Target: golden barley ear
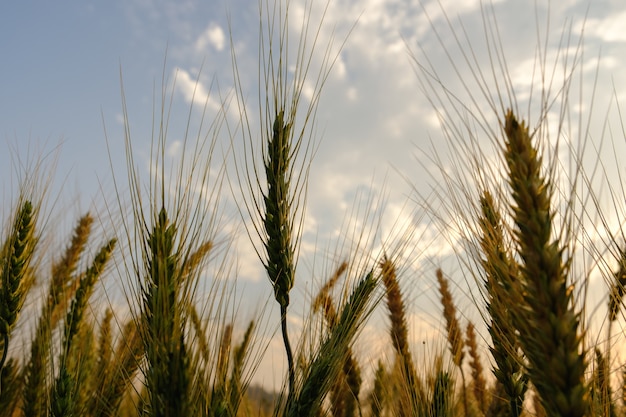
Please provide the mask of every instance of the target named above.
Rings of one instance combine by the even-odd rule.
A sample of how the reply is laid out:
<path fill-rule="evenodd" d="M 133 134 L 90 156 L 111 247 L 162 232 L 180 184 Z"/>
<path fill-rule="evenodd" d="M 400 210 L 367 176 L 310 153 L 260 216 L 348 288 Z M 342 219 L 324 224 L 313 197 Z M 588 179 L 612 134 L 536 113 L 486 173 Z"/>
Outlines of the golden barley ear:
<path fill-rule="evenodd" d="M 421 380 L 417 374 L 408 343 L 408 328 L 404 302 L 397 277 L 395 265 L 385 254 L 380 264 L 382 281 L 385 287 L 387 307 L 391 324 L 390 331 L 391 340 L 400 366 L 400 376 L 404 381 L 400 388 L 404 390 L 400 395 L 398 409 L 401 414 L 407 413 L 415 415 L 419 414 L 425 402 L 425 396 Z"/>
<path fill-rule="evenodd" d="M 467 415 L 469 407 L 467 396 L 467 388 L 463 365 L 464 353 L 464 341 L 459 321 L 457 317 L 456 308 L 449 287 L 448 280 L 445 278 L 441 269 L 437 269 L 436 276 L 439 286 L 439 290 L 441 297 L 441 301 L 443 308 L 443 315 L 446 322 L 446 331 L 449 349 L 451 354 L 453 363 L 457 366 L 461 374 L 462 382 L 462 388 L 463 404 L 465 415 Z"/>
<path fill-rule="evenodd" d="M 613 274 L 614 280 L 613 284 L 609 293 L 608 312 L 609 310 L 609 320 L 611 323 L 617 320 L 620 309 L 622 305 L 626 286 L 626 250 L 622 250 L 618 270 Z"/>
<path fill-rule="evenodd" d="M 81 409 L 81 393 L 79 389 L 81 385 L 82 367 L 87 366 L 87 362 L 74 358 L 72 354 L 80 356 L 81 352 L 77 352 L 76 343 L 85 342 L 86 338 L 81 339 L 79 335 L 83 327 L 83 317 L 90 298 L 94 290 L 95 285 L 103 273 L 117 243 L 116 239 L 112 239 L 102 246 L 89 267 L 80 278 L 78 287 L 72 301 L 64 323 L 61 351 L 59 357 L 59 372 L 51 388 L 50 401 L 50 414 L 55 417 L 59 417 L 79 413 Z M 92 332 L 90 338 L 94 337 Z"/>
<path fill-rule="evenodd" d="M 131 320 L 124 325 L 119 339 L 105 369 L 98 379 L 99 384 L 91 398 L 92 402 L 89 407 L 94 417 L 111 417 L 119 415 L 124 399 L 130 395 L 135 390 L 129 390 L 144 355 L 143 344 L 135 321 Z"/>
<path fill-rule="evenodd" d="M 487 402 L 486 393 L 487 395 L 486 381 L 483 374 L 483 368 L 477 343 L 476 335 L 473 323 L 469 322 L 466 329 L 467 345 L 469 354 L 471 359 L 469 363 L 473 380 L 473 390 L 474 396 L 478 404 L 478 407 L 483 414 L 487 411 Z"/>
<path fill-rule="evenodd" d="M 588 389 L 585 382 L 585 371 L 587 367 L 580 329 L 580 313 L 574 309 L 573 286 L 569 285 L 567 275 L 571 259 L 565 256 L 566 247 L 558 240 L 552 240 L 553 209 L 551 203 L 552 181 L 543 175 L 540 156 L 524 123 L 519 123 L 512 112 L 508 111 L 505 117 L 504 132 L 506 137 L 505 158 L 508 169 L 508 178 L 512 199 L 512 214 L 515 225 L 515 239 L 521 260 L 520 273 L 523 290 L 523 305 L 515 305 L 511 315 L 520 334 L 519 341 L 528 360 L 528 374 L 539 395 L 548 415 L 586 416 L 589 410 Z"/>
<path fill-rule="evenodd" d="M 66 314 L 68 306 L 78 287 L 79 279 L 75 273 L 79 261 L 86 247 L 93 223 L 93 218 L 88 212 L 79 219 L 74 229 L 70 243 L 59 258 L 52 265 L 47 294 L 39 316 L 31 345 L 28 359 L 23 371 L 24 383 L 24 389 L 22 395 L 22 411 L 26 417 L 43 415 L 48 408 L 48 401 L 49 387 L 48 383 L 49 361 L 53 332 L 61 320 Z"/>

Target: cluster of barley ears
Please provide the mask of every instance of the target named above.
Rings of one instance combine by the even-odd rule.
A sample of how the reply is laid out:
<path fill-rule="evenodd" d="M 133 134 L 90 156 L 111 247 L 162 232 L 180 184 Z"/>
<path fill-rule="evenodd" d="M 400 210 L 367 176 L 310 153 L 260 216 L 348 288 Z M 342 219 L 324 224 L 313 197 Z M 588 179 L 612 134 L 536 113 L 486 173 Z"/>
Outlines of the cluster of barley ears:
<path fill-rule="evenodd" d="M 126 106 L 123 100 L 128 184 L 115 175 L 116 204 L 104 208 L 115 227 L 94 231 L 105 215 L 82 214 L 59 254 L 40 242 L 46 231 L 41 222 L 41 198 L 24 183 L 2 229 L 0 253 L 0 416 L 325 416 L 616 416 L 626 414 L 626 376 L 611 349 L 623 340 L 612 330 L 622 318 L 626 280 L 626 243 L 612 239 L 607 251 L 589 247 L 585 253 L 613 254 L 613 260 L 595 259 L 605 268 L 607 339 L 589 333 L 585 292 L 590 276 L 577 268 L 579 247 L 589 241 L 579 234 L 589 214 L 582 201 L 601 209 L 593 189 L 580 196 L 581 185 L 592 187 L 579 154 L 573 154 L 574 175 L 562 179 L 558 145 L 565 129 L 569 86 L 576 73 L 580 51 L 576 48 L 561 89 L 554 93 L 543 79 L 538 115 L 522 115 L 504 60 L 490 61 L 495 86 L 489 84 L 473 54 L 462 49 L 461 57 L 472 68 L 490 111 L 473 109 L 479 102 L 461 103 L 437 76 L 436 68 L 415 57 L 423 88 L 440 113 L 445 132 L 457 149 L 457 176 L 444 168 L 441 188 L 436 190 L 449 212 L 432 210 L 433 219 L 447 222 L 441 238 L 449 237 L 450 216 L 456 219 L 462 242 L 456 249 L 472 298 L 485 323 L 474 322 L 456 306 L 453 289 L 462 285 L 440 267 L 430 275 L 416 277 L 400 254 L 408 243 L 386 243 L 382 253 L 365 249 L 351 250 L 343 262 L 334 257 L 328 279 L 311 300 L 310 315 L 300 338 L 289 332 L 290 297 L 303 273 L 298 267 L 310 169 L 317 144 L 313 135 L 319 97 L 338 53 L 330 44 L 315 61 L 322 22 L 310 22 L 312 3 L 307 3 L 296 53 L 289 46 L 289 1 L 261 5 L 259 36 L 259 134 L 254 129 L 234 50 L 232 56 L 239 121 L 232 129 L 224 107 L 213 119 L 194 122 L 190 108 L 181 159 L 170 171 L 166 154 L 171 101 L 165 78 L 155 108 L 149 179 L 140 176 Z M 279 307 L 278 326 L 287 361 L 283 388 L 263 405 L 249 385 L 272 335 L 263 334 L 263 314 L 242 323 L 235 309 L 231 248 L 221 235 L 221 195 L 229 187 L 239 202 L 239 210 Z M 416 278 L 430 281 L 439 292 L 445 348 L 420 361 L 412 344 L 409 285 Z M 384 311 L 388 330 L 386 356 L 363 359 L 356 341 L 375 308 Z M 232 141 L 243 141 L 244 155 L 235 155 L 235 180 L 225 186 L 228 155 L 216 160 L 213 155 L 224 124 Z M 121 280 L 124 306 L 96 302 L 93 297 L 105 276 Z M 549 141 L 554 103 L 560 103 L 557 141 Z M 504 55 L 494 31 L 486 34 L 495 57 Z M 301 99 L 306 82 L 316 86 L 306 105 Z M 547 73 L 545 57 L 538 63 L 544 77 Z M 295 73 L 289 73 L 295 55 Z M 314 74 L 314 62 L 322 63 Z"/>

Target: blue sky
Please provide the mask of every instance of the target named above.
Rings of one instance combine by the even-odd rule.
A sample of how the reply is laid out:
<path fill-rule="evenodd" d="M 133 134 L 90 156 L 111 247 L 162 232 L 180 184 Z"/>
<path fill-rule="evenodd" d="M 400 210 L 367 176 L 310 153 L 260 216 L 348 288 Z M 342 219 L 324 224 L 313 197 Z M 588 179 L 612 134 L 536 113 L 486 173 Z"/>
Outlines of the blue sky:
<path fill-rule="evenodd" d="M 5 2 L 0 8 L 0 84 L 2 95 L 0 106 L 0 168 L 2 195 L 7 202 L 16 188 L 14 161 L 52 152 L 58 156 L 54 188 L 64 196 L 55 209 L 76 214 L 62 223 L 67 231 L 78 214 L 86 210 L 103 211 L 103 202 L 113 195 L 111 168 L 118 176 L 125 171 L 120 77 L 122 73 L 133 141 L 141 166 L 148 167 L 154 93 L 160 93 L 162 76 L 175 83 L 171 118 L 170 157 L 176 159 L 195 81 L 199 80 L 197 92 L 212 92 L 206 117 L 213 118 L 222 97 L 234 100 L 229 35 L 231 30 L 245 96 L 252 111 L 257 97 L 258 2 L 242 0 L 195 1 L 118 0 L 105 2 L 87 1 L 48 2 L 44 1 Z M 425 271 L 430 277 L 411 278 L 407 291 L 415 318 L 413 333 L 436 332 L 440 320 L 432 287 L 435 278 L 431 267 L 451 255 L 431 220 L 413 218 L 420 198 L 413 193 L 415 187 L 422 197 L 429 195 L 442 167 L 454 169 L 448 157 L 453 150 L 443 136 L 437 115 L 421 84 L 412 53 L 422 65 L 430 61 L 443 86 L 463 100 L 469 97 L 462 84 L 467 81 L 473 97 L 479 97 L 469 65 L 464 63 L 452 31 L 471 44 L 479 62 L 472 64 L 491 79 L 484 29 L 495 29 L 493 22 L 484 27 L 479 0 L 408 1 L 404 0 L 333 0 L 320 33 L 320 48 L 313 56 L 314 68 L 333 33 L 338 58 L 320 98 L 315 137 L 321 141 L 311 171 L 302 268 L 315 278 L 299 280 L 294 291 L 304 300 L 342 254 L 332 254 L 337 240 L 349 242 L 347 218 L 356 204 L 362 210 L 378 210 L 384 195 L 386 215 L 381 216 L 379 233 L 368 245 L 379 251 L 386 235 L 393 233 L 395 221 L 415 226 L 424 246 L 408 256 L 406 270 Z M 586 17 L 583 49 L 570 105 L 573 119 L 587 121 L 594 83 L 597 79 L 589 140 L 601 144 L 601 128 L 609 121 L 616 143 L 623 145 L 615 102 L 623 103 L 626 90 L 626 36 L 623 31 L 626 10 L 621 1 L 561 1 L 548 7 L 526 1 L 500 0 L 488 5 L 487 16 L 495 16 L 511 80 L 523 115 L 537 115 L 527 92 L 541 80 L 531 75 L 539 36 L 546 53 L 548 70 L 557 62 L 557 81 L 562 73 L 563 50 L 572 56 Z M 272 295 L 243 230 L 232 225 L 239 220 L 233 212 L 226 214 L 223 230 L 236 232 L 237 265 L 244 288 L 242 305 L 258 305 L 259 294 Z M 298 19 L 303 2 L 293 0 L 291 38 L 298 39 Z M 232 144 L 226 131 L 219 132 L 219 153 Z M 488 111 L 483 98 L 469 107 L 470 112 Z M 306 307 L 297 306 L 292 323 L 295 329 Z M 569 48 L 560 37 L 571 28 L 573 44 Z M 609 160 L 609 175 L 614 175 L 615 161 L 609 149 Z M 226 207 L 233 208 L 234 198 L 225 190 Z M 458 124 L 464 114 L 450 114 L 450 123 Z M 435 163 L 427 156 L 439 152 L 443 162 Z M 460 296 L 465 292 L 463 277 L 458 277 Z M 266 360 L 266 371 L 282 360 Z M 315 2 L 313 16 L 319 16 L 321 2 Z M 191 112 L 196 123 L 201 113 L 197 108 Z M 579 137 L 578 125 L 572 125 L 573 138 Z M 280 344 L 272 344 L 279 356 Z M 425 316 L 433 325 L 422 324 Z M 584 156 L 595 159 L 591 151 Z M 443 103 L 434 103 L 440 111 Z"/>

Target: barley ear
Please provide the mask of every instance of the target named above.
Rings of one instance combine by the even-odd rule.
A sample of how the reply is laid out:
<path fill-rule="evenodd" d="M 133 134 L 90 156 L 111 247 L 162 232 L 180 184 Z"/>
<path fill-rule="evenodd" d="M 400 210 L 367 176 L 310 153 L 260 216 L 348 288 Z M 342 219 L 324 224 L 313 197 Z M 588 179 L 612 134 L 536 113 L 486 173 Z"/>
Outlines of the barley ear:
<path fill-rule="evenodd" d="M 517 121 L 510 110 L 505 116 L 504 131 L 506 137 L 505 158 L 508 168 L 508 178 L 513 200 L 512 209 L 515 226 L 515 238 L 522 263 L 520 267 L 524 303 L 514 307 L 515 325 L 520 333 L 519 341 L 528 360 L 528 370 L 530 379 L 537 390 L 548 416 L 585 416 L 589 411 L 589 401 L 585 378 L 586 363 L 579 326 L 581 314 L 574 309 L 573 286 L 568 284 L 567 275 L 570 259 L 564 257 L 565 249 L 558 240 L 552 241 L 552 225 L 554 213 L 550 203 L 552 182 L 541 173 L 541 158 L 533 144 L 526 125 Z"/>
<path fill-rule="evenodd" d="M 379 360 L 375 373 L 374 380 L 374 385 L 371 393 L 369 397 L 370 407 L 370 415 L 373 417 L 381 417 L 386 406 L 387 398 L 385 385 L 389 379 L 383 363 Z"/>
<path fill-rule="evenodd" d="M 110 417 L 120 415 L 120 408 L 126 389 L 131 385 L 143 356 L 144 352 L 141 338 L 134 320 L 131 320 L 124 325 L 120 339 L 115 347 L 115 351 L 103 375 L 99 380 L 100 384 L 97 390 L 97 394 L 92 396 L 92 402 L 91 408 L 93 417 Z"/>
<path fill-rule="evenodd" d="M 449 348 L 452 358 L 453 363 L 459 368 L 461 375 L 463 385 L 462 387 L 463 403 L 465 415 L 467 415 L 469 407 L 468 403 L 466 381 L 463 367 L 464 349 L 464 342 L 459 321 L 456 314 L 456 308 L 449 287 L 448 281 L 444 276 L 442 271 L 439 268 L 436 272 L 437 280 L 439 284 L 439 290 L 441 297 L 441 301 L 443 308 L 443 315 L 446 322 L 446 330 Z"/>
<path fill-rule="evenodd" d="M 28 291 L 32 283 L 32 277 L 29 278 L 29 268 L 34 252 L 37 240 L 35 236 L 35 225 L 36 215 L 34 207 L 30 201 L 24 201 L 17 212 L 11 229 L 0 254 L 0 326 L 0 372 L 3 367 L 8 353 L 10 333 L 16 322 Z"/>
<path fill-rule="evenodd" d="M 253 333 L 255 328 L 255 322 L 251 321 L 248 326 L 244 335 L 243 339 L 240 344 L 236 346 L 233 352 L 233 364 L 230 378 L 228 391 L 230 399 L 229 400 L 229 417 L 235 417 L 241 403 L 246 386 L 243 377 L 243 372 L 244 366 L 250 346 L 252 342 Z"/>
<path fill-rule="evenodd" d="M 23 388 L 23 378 L 19 364 L 17 360 L 11 357 L 5 364 L 4 368 L 0 372 L 0 417 L 10 417 L 17 415 L 17 411 L 20 398 L 21 391 Z"/>
<path fill-rule="evenodd" d="M 417 415 L 424 402 L 425 396 L 421 382 L 417 374 L 408 343 L 408 328 L 404 302 L 396 274 L 396 269 L 394 264 L 385 254 L 380 264 L 382 281 L 385 287 L 385 291 L 388 311 L 391 324 L 390 333 L 392 344 L 395 351 L 401 367 L 401 376 L 405 381 L 401 385 L 405 391 L 401 396 L 399 409 L 401 414 L 406 413 Z"/>
<path fill-rule="evenodd" d="M 289 305 L 289 292 L 293 286 L 294 280 L 294 251 L 292 239 L 293 226 L 292 222 L 290 180 L 290 161 L 291 157 L 290 134 L 291 124 L 284 121 L 284 109 L 276 114 L 273 126 L 272 136 L 268 141 L 267 157 L 265 161 L 265 168 L 268 190 L 264 197 L 265 207 L 265 217 L 263 222 L 267 236 L 265 243 L 267 258 L 265 266 L 274 290 L 275 298 L 282 307 Z"/>
<path fill-rule="evenodd" d="M 622 250 L 618 269 L 614 274 L 614 281 L 609 294 L 609 305 L 608 303 L 609 319 L 611 323 L 617 320 L 619 311 L 622 304 L 626 286 L 626 250 Z"/>
<path fill-rule="evenodd" d="M 69 357 L 75 346 L 75 339 L 78 337 L 86 307 L 95 285 L 105 268 L 116 245 L 116 239 L 111 239 L 99 250 L 91 265 L 80 279 L 78 288 L 73 299 L 65 321 L 59 364 L 59 373 L 52 386 L 50 410 L 50 414 L 55 417 L 73 415 L 79 411 L 78 405 L 80 400 L 77 390 L 80 385 L 80 364 L 70 369 Z"/>
<path fill-rule="evenodd" d="M 615 406 L 612 401 L 612 392 L 610 378 L 610 371 L 608 361 L 597 347 L 595 350 L 596 368 L 594 373 L 592 394 L 595 397 L 593 402 L 594 414 L 609 417 L 617 417 Z"/>
<path fill-rule="evenodd" d="M 150 412 L 152 416 L 186 415 L 189 410 L 190 375 L 187 348 L 185 342 L 183 317 L 184 309 L 181 303 L 181 275 L 180 254 L 177 245 L 177 223 L 170 223 L 166 209 L 162 206 L 158 212 L 154 212 L 154 224 L 145 236 L 145 252 L 142 254 L 146 269 L 141 285 L 142 307 L 140 333 L 143 340 L 147 363 L 146 380 Z"/>
<path fill-rule="evenodd" d="M 477 344 L 476 335 L 473 323 L 469 322 L 467 326 L 466 332 L 468 351 L 471 359 L 469 363 L 473 380 L 473 390 L 474 396 L 477 401 L 480 410 L 481 410 L 484 414 L 487 408 L 486 389 L 486 382 L 483 373 L 483 369 Z"/>
<path fill-rule="evenodd" d="M 346 357 L 356 335 L 366 317 L 371 311 L 370 301 L 378 282 L 371 271 L 362 279 L 358 283 L 352 292 L 348 300 L 339 313 L 337 324 L 323 340 L 310 365 L 305 370 L 301 387 L 294 395 L 293 401 L 288 402 L 284 415 L 288 417 L 316 416 L 320 410 L 321 404 L 336 378 L 341 373 Z"/>
<path fill-rule="evenodd" d="M 294 253 L 292 201 L 293 197 L 290 190 L 291 174 L 291 154 L 290 135 L 291 123 L 284 121 L 284 110 L 280 110 L 275 116 L 271 137 L 267 141 L 267 154 L 264 162 L 268 190 L 264 196 L 265 209 L 263 223 L 266 234 L 264 244 L 267 257 L 264 265 L 274 290 L 275 297 L 280 306 L 281 318 L 281 329 L 288 362 L 289 386 L 288 403 L 291 399 L 295 388 L 295 369 L 293 354 L 288 335 L 287 322 L 287 308 L 289 304 L 289 292 L 293 286 L 295 273 L 294 258 Z"/>
<path fill-rule="evenodd" d="M 511 304 L 520 304 L 522 292 L 517 281 L 517 266 L 504 242 L 504 234 L 502 228 L 502 220 L 491 194 L 486 190 L 480 198 L 481 212 L 479 223 L 481 233 L 480 242 L 484 258 L 482 263 L 485 274 L 485 298 L 488 315 L 487 327 L 492 340 L 492 344 L 489 349 L 494 360 L 493 372 L 498 382 L 498 388 L 502 388 L 502 399 L 497 397 L 494 401 L 499 401 L 503 400 L 509 404 L 511 416 L 516 417 L 520 416 L 527 387 L 527 376 L 521 364 L 522 360 L 519 350 L 515 326 L 509 314 Z"/>

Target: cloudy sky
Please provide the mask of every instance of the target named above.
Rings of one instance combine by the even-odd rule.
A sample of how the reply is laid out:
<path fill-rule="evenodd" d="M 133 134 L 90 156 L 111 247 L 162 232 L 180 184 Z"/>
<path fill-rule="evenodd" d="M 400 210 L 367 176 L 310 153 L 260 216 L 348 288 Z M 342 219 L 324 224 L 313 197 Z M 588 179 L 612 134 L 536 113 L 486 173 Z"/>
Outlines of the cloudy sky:
<path fill-rule="evenodd" d="M 302 104 L 307 107 L 326 50 L 336 59 L 320 96 L 313 135 L 319 145 L 311 167 L 300 276 L 294 291 L 296 299 L 305 300 L 341 258 L 347 256 L 362 222 L 371 233 L 366 245 L 377 251 L 404 225 L 410 224 L 420 244 L 406 251 L 406 283 L 415 340 L 429 339 L 440 323 L 432 270 L 451 254 L 432 219 L 419 208 L 425 203 L 441 208 L 433 194 L 442 168 L 454 173 L 455 150 L 460 145 L 442 135 L 440 116 L 451 126 L 467 126 L 478 143 L 490 144 L 483 127 L 512 102 L 506 91 L 515 91 L 515 107 L 534 124 L 541 96 L 542 72 L 558 107 L 564 105 L 571 117 L 568 144 L 584 136 L 592 143 L 584 157 L 594 160 L 603 138 L 623 143 L 616 103 L 624 103 L 626 54 L 625 9 L 620 0 L 559 1 L 549 7 L 527 1 L 499 0 L 482 7 L 479 0 L 334 0 L 329 4 L 312 57 L 311 76 L 304 84 Z M 122 104 L 122 81 L 136 163 L 147 181 L 155 102 L 159 103 L 163 85 L 172 99 L 167 157 L 174 161 L 186 152 L 181 145 L 189 114 L 196 128 L 204 111 L 207 122 L 216 119 L 223 108 L 226 120 L 216 132 L 215 172 L 226 158 L 230 181 L 234 184 L 233 157 L 243 155 L 237 108 L 246 105 L 253 137 L 258 130 L 259 3 L 243 0 L 127 0 L 123 1 L 5 2 L 0 8 L 0 81 L 2 96 L 0 103 L 0 170 L 3 202 L 14 196 L 20 165 L 42 154 L 57 159 L 52 195 L 61 195 L 52 208 L 72 216 L 57 216 L 66 232 L 78 214 L 88 210 L 103 213 L 107 201 L 115 197 L 112 177 L 123 178 L 126 166 Z M 230 187 L 224 187 L 220 233 L 233 234 L 243 306 L 260 306 L 272 293 L 242 227 Z M 311 6 L 295 0 L 290 5 L 289 40 L 295 53 L 303 16 Z M 275 341 L 262 369 L 281 373 L 280 344 Z M 449 271 L 459 297 L 468 292 L 458 269 Z M 317 29 L 324 2 L 313 2 L 310 35 Z M 574 65 L 570 97 L 566 101 L 558 90 Z M 231 51 L 236 51 L 240 89 L 234 87 Z M 292 325 L 297 328 L 306 308 L 301 300 L 295 309 Z M 614 152 L 607 170 L 614 175 Z M 505 61 L 508 78 L 501 76 Z"/>

